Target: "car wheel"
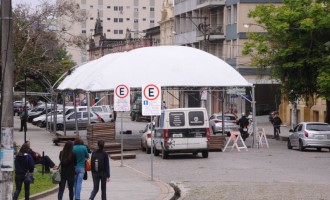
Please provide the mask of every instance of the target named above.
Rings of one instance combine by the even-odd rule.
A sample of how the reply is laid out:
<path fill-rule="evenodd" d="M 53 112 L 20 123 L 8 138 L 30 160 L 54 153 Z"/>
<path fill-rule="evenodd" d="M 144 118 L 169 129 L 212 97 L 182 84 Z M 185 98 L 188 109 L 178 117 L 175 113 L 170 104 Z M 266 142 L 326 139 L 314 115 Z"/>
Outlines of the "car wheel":
<path fill-rule="evenodd" d="M 212 131 L 215 136 L 216 134 L 216 132 L 214 127 L 212 125 Z"/>
<path fill-rule="evenodd" d="M 299 149 L 300 151 L 304 151 L 304 149 L 303 144 L 301 140 L 299 140 Z"/>
<path fill-rule="evenodd" d="M 101 122 L 104 123 L 105 122 L 101 117 Z"/>
<path fill-rule="evenodd" d="M 290 139 L 288 139 L 287 146 L 288 149 L 292 149 L 292 145 L 291 144 Z"/>
<path fill-rule="evenodd" d="M 163 149 L 162 150 L 162 159 L 167 159 L 168 157 L 168 152 Z"/>
<path fill-rule="evenodd" d="M 141 150 L 143 151 L 147 150 L 146 149 L 143 145 L 142 139 L 141 141 Z"/>
<path fill-rule="evenodd" d="M 228 132 L 226 133 L 229 138 L 231 134 L 230 133 L 230 132 Z"/>
<path fill-rule="evenodd" d="M 57 124 L 56 126 L 57 130 L 63 130 L 63 126 L 64 128 L 63 124 Z"/>
<path fill-rule="evenodd" d="M 204 158 L 208 158 L 209 152 L 207 150 L 203 150 L 205 151 L 202 151 L 202 157 Z"/>
<path fill-rule="evenodd" d="M 42 124 L 44 124 L 40 121 L 38 121 L 37 124 L 38 127 L 42 128 Z"/>
<path fill-rule="evenodd" d="M 132 114 L 131 119 L 131 121 L 135 121 L 136 117 L 135 114 Z"/>
<path fill-rule="evenodd" d="M 155 147 L 154 149 L 153 153 L 154 151 L 154 156 L 159 156 L 159 152 L 160 153 Z"/>
<path fill-rule="evenodd" d="M 146 148 L 147 154 L 151 154 L 151 148 L 147 148 L 147 150 Z"/>
<path fill-rule="evenodd" d="M 321 152 L 322 148 L 319 148 L 318 146 L 317 151 L 320 152 Z"/>

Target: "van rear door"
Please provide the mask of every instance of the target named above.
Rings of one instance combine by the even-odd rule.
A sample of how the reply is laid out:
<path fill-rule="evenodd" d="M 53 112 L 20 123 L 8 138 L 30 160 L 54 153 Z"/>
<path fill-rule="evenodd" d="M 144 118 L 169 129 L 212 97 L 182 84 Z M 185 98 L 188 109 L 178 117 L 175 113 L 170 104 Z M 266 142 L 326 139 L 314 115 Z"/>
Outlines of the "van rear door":
<path fill-rule="evenodd" d="M 208 147 L 208 140 L 209 130 L 207 117 L 205 117 L 205 112 L 201 111 L 188 111 L 188 124 L 189 128 L 186 134 L 187 142 L 187 149 L 207 149 Z"/>
<path fill-rule="evenodd" d="M 173 150 L 178 149 L 183 150 L 187 149 L 187 138 L 186 136 L 188 131 L 185 127 L 186 123 L 185 117 L 186 119 L 186 113 L 182 111 L 176 111 L 174 112 L 169 112 L 169 124 L 170 128 L 166 131 L 168 131 L 168 136 L 167 145 L 165 142 L 165 146 L 167 146 L 169 150 Z"/>

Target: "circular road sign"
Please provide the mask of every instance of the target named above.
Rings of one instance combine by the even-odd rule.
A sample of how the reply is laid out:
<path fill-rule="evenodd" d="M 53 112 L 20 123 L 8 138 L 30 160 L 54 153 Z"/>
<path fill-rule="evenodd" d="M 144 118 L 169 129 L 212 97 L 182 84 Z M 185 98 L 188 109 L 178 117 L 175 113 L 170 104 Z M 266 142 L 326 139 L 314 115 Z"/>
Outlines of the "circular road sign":
<path fill-rule="evenodd" d="M 115 93 L 118 98 L 124 98 L 129 94 L 129 90 L 127 86 L 123 84 L 119 85 L 118 85 L 115 90 Z"/>
<path fill-rule="evenodd" d="M 160 90 L 157 86 L 153 84 L 151 84 L 147 85 L 144 89 L 143 94 L 146 99 L 150 101 L 155 100 L 157 99 L 160 94 Z"/>

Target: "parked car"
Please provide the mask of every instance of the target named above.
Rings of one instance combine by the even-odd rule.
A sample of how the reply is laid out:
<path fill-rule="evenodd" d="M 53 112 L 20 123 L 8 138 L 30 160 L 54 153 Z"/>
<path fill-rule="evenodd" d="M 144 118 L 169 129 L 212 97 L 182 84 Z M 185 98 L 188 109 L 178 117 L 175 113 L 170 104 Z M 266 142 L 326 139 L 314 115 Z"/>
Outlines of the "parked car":
<path fill-rule="evenodd" d="M 141 134 L 142 132 L 141 141 L 141 147 L 142 151 L 146 151 L 147 154 L 150 154 L 151 152 L 151 137 L 152 127 L 153 123 L 147 123 L 147 126 L 146 124 L 145 129 L 140 131 Z"/>
<path fill-rule="evenodd" d="M 99 106 L 92 106 L 91 109 L 101 117 L 101 121 L 104 122 L 110 122 L 114 121 L 114 113 L 110 106 L 111 105 L 101 105 Z"/>
<path fill-rule="evenodd" d="M 86 129 L 88 125 L 88 112 L 86 111 L 77 111 L 77 115 L 78 129 Z M 75 122 L 76 116 L 75 112 L 74 112 L 67 114 L 65 117 L 65 121 L 66 129 L 71 130 L 69 129 L 73 130 L 76 128 L 76 124 Z M 101 117 L 97 114 L 96 113 L 91 111 L 90 114 L 90 120 L 91 124 L 96 123 L 101 123 Z M 58 117 L 57 120 L 56 129 L 59 130 L 63 130 L 64 128 L 63 115 L 62 117 Z M 51 126 L 51 122 L 49 122 L 50 124 Z"/>
<path fill-rule="evenodd" d="M 294 147 L 298 147 L 300 151 L 302 151 L 306 148 L 316 148 L 319 152 L 323 148 L 328 148 L 330 151 L 330 125 L 326 123 L 316 122 L 301 122 L 292 129 L 289 130 L 290 134 L 288 138 L 288 142 L 287 145 L 288 149 L 292 149 Z"/>
<path fill-rule="evenodd" d="M 33 125 L 36 125 L 41 128 L 46 126 L 46 116 L 49 117 L 52 115 L 54 115 L 54 112 L 49 112 L 49 113 L 41 115 L 40 116 L 33 119 L 32 122 Z M 58 110 L 57 113 L 57 114 L 62 115 L 63 111 L 62 110 Z"/>
<path fill-rule="evenodd" d="M 44 107 L 42 111 L 35 112 L 37 113 L 30 114 L 28 115 L 27 122 L 32 123 L 34 118 L 36 118 L 42 115 L 46 115 L 45 114 L 50 112 L 52 111 L 51 108 L 47 108 L 46 110 Z"/>
<path fill-rule="evenodd" d="M 14 101 L 13 104 L 13 115 L 16 116 L 16 115 L 19 116 L 23 110 L 23 108 L 25 104 L 25 102 L 23 101 Z M 28 111 L 30 107 L 30 106 L 29 102 L 26 103 Z"/>
<path fill-rule="evenodd" d="M 212 130 L 213 134 L 220 133 L 222 133 L 222 113 L 216 113 L 212 115 L 211 116 L 209 119 L 210 129 Z M 224 114 L 224 118 L 225 132 L 228 136 L 230 136 L 230 132 L 232 129 L 236 129 L 240 127 L 235 123 L 237 123 L 237 119 L 235 115 L 234 114 L 226 113 L 228 114 Z"/>

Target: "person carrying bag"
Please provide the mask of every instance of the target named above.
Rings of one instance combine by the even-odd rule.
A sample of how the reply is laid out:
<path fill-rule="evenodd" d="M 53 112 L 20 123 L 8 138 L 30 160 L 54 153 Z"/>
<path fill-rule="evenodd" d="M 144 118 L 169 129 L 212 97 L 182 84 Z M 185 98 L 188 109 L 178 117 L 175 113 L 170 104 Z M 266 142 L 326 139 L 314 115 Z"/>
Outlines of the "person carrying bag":
<path fill-rule="evenodd" d="M 16 189 L 14 193 L 13 194 L 13 200 L 17 200 L 22 188 L 23 183 L 24 183 L 25 195 L 25 200 L 28 200 L 30 195 L 30 184 L 33 183 L 32 174 L 34 170 L 35 165 L 32 156 L 28 154 L 29 148 L 29 147 L 25 142 L 20 149 L 16 157 L 14 162 L 15 164 L 15 179 Z"/>

